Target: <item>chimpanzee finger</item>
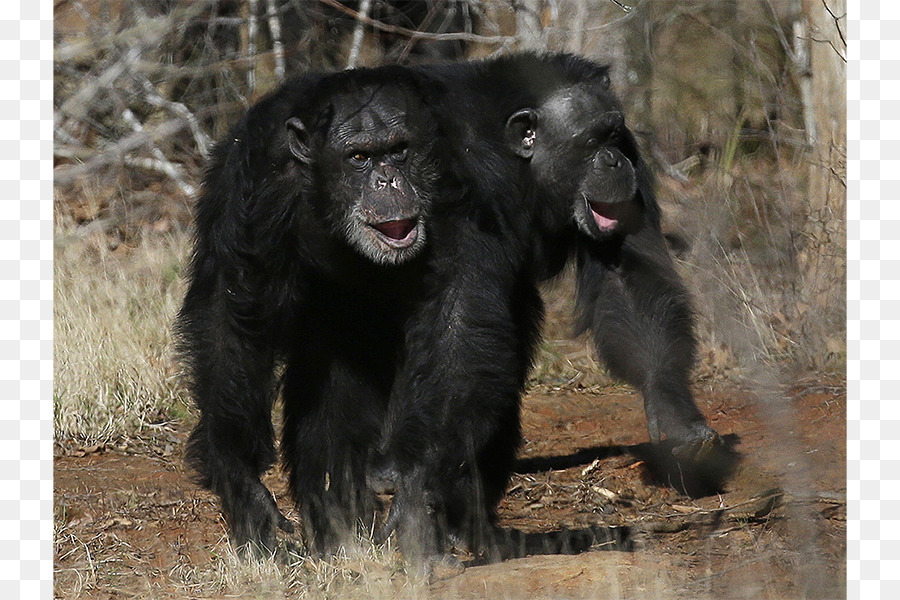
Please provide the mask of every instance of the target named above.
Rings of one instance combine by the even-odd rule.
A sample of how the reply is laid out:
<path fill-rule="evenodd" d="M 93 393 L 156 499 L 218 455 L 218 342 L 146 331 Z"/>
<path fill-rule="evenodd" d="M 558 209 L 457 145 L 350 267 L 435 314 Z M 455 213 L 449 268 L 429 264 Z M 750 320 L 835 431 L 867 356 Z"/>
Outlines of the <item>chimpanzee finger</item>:
<path fill-rule="evenodd" d="M 395 494 L 388 516 L 384 523 L 376 533 L 374 537 L 377 544 L 383 544 L 393 532 L 397 530 L 399 524 L 403 519 L 402 499 L 399 494 Z"/>
<path fill-rule="evenodd" d="M 277 524 L 278 528 L 287 533 L 293 534 L 295 530 L 293 523 L 288 519 L 279 511 L 278 512 L 276 508 L 277 514 Z"/>

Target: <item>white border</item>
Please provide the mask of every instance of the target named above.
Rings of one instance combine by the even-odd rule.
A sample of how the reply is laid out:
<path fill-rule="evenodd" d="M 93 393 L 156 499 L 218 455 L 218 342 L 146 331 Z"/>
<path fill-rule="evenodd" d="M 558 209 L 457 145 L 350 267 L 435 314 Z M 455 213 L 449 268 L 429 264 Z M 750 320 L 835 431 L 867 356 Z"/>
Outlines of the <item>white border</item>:
<path fill-rule="evenodd" d="M 0 307 L 0 389 L 10 392 L 0 397 L 4 405 L 0 414 L 0 436 L 13 438 L 0 439 L 4 451 L 0 465 L 0 498 L 7 508 L 0 517 L 0 597 L 52 599 L 52 465 L 52 359 L 53 234 L 52 219 L 53 8 L 51 0 L 22 0 L 0 3 L 0 23 L 6 32 L 18 31 L 18 40 L 0 39 L 4 49 L 0 99 L 4 100 L 5 114 L 0 114 L 0 189 L 7 191 L 0 217 L 0 264 Z M 14 106 L 19 100 L 18 111 L 5 107 Z M 18 269 L 9 267 L 18 260 Z M 13 302 L 17 290 L 18 304 Z"/>
<path fill-rule="evenodd" d="M 900 326 L 896 306 L 900 290 L 894 260 L 900 256 L 900 198 L 890 197 L 900 176 L 900 151 L 879 140 L 900 140 L 898 69 L 894 67 L 900 54 L 900 3 L 848 0 L 848 422 L 848 599 L 900 597 L 900 526 L 896 509 L 900 500 L 900 475 L 895 458 L 900 456 L 900 399 L 894 369 L 900 354 Z M 19 501 L 17 509 L 0 517 L 0 595 L 24 598 L 52 598 L 52 107 L 52 0 L 20 0 L 18 8 L 13 2 L 0 3 L 0 20 L 20 24 L 19 56 L 4 55 L 4 61 L 19 62 L 18 80 L 5 77 L 5 93 L 21 101 L 19 114 L 0 117 L 0 130 L 23 131 L 26 123 L 40 122 L 40 143 L 24 139 L 17 157 L 0 156 L 0 186 L 8 182 L 19 184 L 19 207 L 8 197 L 0 222 L 0 235 L 18 228 L 18 241 L 0 238 L 4 262 L 20 260 L 20 269 L 12 277 L 4 272 L 0 301 L 5 307 L 15 285 L 21 296 L 17 314 L 0 314 L 0 389 L 17 391 L 0 397 L 6 404 L 1 423 L 18 431 L 18 446 L 0 438 L 5 449 L 4 464 L 20 463 L 16 474 L 4 473 L 2 499 Z M 881 158 L 880 175 L 861 181 L 864 149 L 867 168 Z M 18 350 L 7 350 L 12 340 L 20 340 Z M 40 81 L 39 98 L 34 98 L 34 81 Z M 39 40 L 39 56 L 34 56 L 34 40 Z M 879 205 L 882 194 L 890 204 Z"/>

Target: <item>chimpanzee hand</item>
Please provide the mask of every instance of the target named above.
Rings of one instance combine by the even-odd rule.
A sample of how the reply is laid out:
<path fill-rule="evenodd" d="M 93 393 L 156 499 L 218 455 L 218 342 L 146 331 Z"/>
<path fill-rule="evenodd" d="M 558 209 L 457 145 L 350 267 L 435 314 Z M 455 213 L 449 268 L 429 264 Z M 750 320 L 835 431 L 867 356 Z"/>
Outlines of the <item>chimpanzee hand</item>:
<path fill-rule="evenodd" d="M 380 454 L 371 460 L 367 472 L 367 485 L 376 494 L 393 493 L 389 514 L 384 524 L 376 536 L 376 543 L 383 543 L 392 533 L 396 533 L 399 546 L 414 573 L 427 579 L 440 578 L 460 572 L 463 567 L 452 555 L 444 553 L 440 519 L 440 508 L 427 484 L 422 467 L 412 467 L 401 471 L 391 459 Z"/>
<path fill-rule="evenodd" d="M 264 558 L 274 555 L 276 544 L 276 527 L 287 533 L 294 533 L 294 526 L 279 510 L 272 494 L 258 479 L 254 480 L 247 478 L 241 484 L 233 486 L 229 493 L 223 495 L 223 511 L 230 528 L 232 546 L 242 555 Z"/>

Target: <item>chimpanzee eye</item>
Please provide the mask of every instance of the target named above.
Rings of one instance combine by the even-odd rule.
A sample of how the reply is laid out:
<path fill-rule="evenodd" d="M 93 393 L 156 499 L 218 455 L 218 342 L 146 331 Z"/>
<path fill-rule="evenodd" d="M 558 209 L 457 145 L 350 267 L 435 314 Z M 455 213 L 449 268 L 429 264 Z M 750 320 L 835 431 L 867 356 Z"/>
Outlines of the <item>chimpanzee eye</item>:
<path fill-rule="evenodd" d="M 365 153 L 361 152 L 353 152 L 348 158 L 349 161 L 356 166 L 362 166 L 366 164 L 369 160 L 369 156 Z"/>
<path fill-rule="evenodd" d="M 390 152 L 390 157 L 393 162 L 399 163 L 405 161 L 408 155 L 408 150 L 406 146 L 395 146 Z"/>
<path fill-rule="evenodd" d="M 596 137 L 592 137 L 587 140 L 586 145 L 588 148 L 593 149 L 598 147 L 599 145 L 599 141 Z"/>

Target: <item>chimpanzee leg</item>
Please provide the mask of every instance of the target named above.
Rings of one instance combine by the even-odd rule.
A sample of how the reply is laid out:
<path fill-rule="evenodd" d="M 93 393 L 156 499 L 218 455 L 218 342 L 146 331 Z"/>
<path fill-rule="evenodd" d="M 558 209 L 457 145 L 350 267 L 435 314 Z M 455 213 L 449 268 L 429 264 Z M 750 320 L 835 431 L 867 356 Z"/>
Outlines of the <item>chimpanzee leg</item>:
<path fill-rule="evenodd" d="M 334 552 L 341 545 L 356 540 L 360 524 L 371 526 L 375 511 L 375 498 L 366 486 L 365 475 L 366 459 L 377 443 L 387 399 L 358 378 L 347 366 L 336 360 L 330 361 L 320 353 L 317 359 L 308 354 L 305 361 L 293 363 L 285 374 L 284 405 L 283 458 L 289 473 L 291 491 L 300 509 L 305 540 L 314 551 L 322 553 Z"/>
<path fill-rule="evenodd" d="M 380 455 L 375 458 L 369 473 L 373 489 L 393 487 L 397 490 L 388 525 L 397 527 L 404 553 L 426 557 L 442 550 L 449 532 L 476 544 L 487 537 L 482 530 L 492 522 L 496 505 L 506 488 L 520 440 L 519 401 L 536 342 L 543 307 L 533 283 L 498 272 L 477 273 L 478 268 L 490 270 L 490 264 L 467 261 L 467 269 L 457 269 L 442 282 L 441 291 L 424 303 L 408 329 L 405 359 L 394 389 Z M 438 536 L 429 532 L 429 525 L 442 530 Z"/>

